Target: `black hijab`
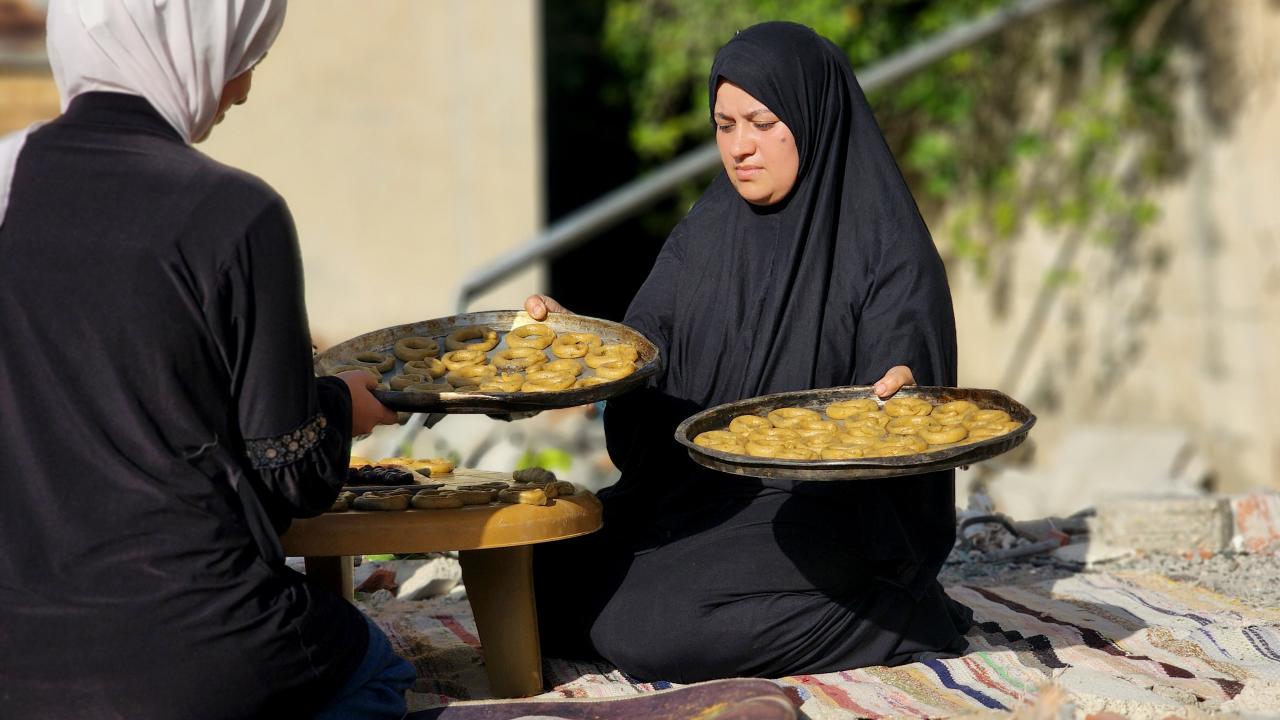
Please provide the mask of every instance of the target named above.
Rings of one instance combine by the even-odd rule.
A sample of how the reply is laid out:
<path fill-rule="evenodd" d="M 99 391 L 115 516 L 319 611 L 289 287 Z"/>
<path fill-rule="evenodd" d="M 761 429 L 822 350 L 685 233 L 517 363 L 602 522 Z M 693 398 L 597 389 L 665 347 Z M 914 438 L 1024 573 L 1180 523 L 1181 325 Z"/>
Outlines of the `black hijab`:
<path fill-rule="evenodd" d="M 801 160 L 792 193 L 775 205 L 758 208 L 741 198 L 722 171 L 668 239 L 648 279 L 631 304 L 624 321 L 659 344 L 665 364 L 650 393 L 611 405 L 609 449 L 623 471 L 620 490 L 656 471 L 654 460 L 679 463 L 691 480 L 699 473 L 670 436 L 676 422 L 701 408 L 769 393 L 875 382 L 893 365 L 907 365 L 919 384 L 955 385 L 957 370 L 953 311 L 943 264 L 843 51 L 805 26 L 771 21 L 740 32 L 717 53 L 708 81 L 712 109 L 720 82 L 729 81 L 769 107 L 793 133 Z M 855 496 L 879 529 L 877 536 L 897 548 L 887 553 L 914 566 L 940 564 L 954 538 L 954 492 L 950 473 L 879 482 L 827 483 L 829 490 Z M 638 423 L 657 425 L 652 431 L 634 427 Z"/>
<path fill-rule="evenodd" d="M 791 194 L 777 205 L 760 208 L 742 199 L 722 172 L 670 237 L 654 270 L 667 275 L 653 288 L 647 282 L 629 308 L 626 321 L 660 342 L 667 366 L 659 387 L 665 392 L 708 406 L 773 392 L 876 382 L 892 365 L 908 365 L 919 384 L 954 385 L 957 376 L 954 319 L 944 268 L 926 227 L 843 52 L 805 26 L 772 21 L 740 32 L 717 53 L 708 82 L 712 108 L 720 81 L 732 82 L 770 108 L 793 132 L 800 157 L 799 174 Z"/>

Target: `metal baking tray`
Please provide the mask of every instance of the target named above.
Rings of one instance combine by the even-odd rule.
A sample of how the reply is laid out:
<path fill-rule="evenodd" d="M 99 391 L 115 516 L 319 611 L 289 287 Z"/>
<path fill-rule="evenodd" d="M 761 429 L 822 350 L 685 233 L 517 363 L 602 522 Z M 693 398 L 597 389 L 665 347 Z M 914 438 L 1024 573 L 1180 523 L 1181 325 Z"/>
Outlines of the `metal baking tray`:
<path fill-rule="evenodd" d="M 638 331 L 623 324 L 601 319 L 564 313 L 551 313 L 543 323 L 557 332 L 585 332 L 597 334 L 604 343 L 629 343 L 638 350 L 637 370 L 627 377 L 591 387 L 552 392 L 465 392 L 413 393 L 389 390 L 376 390 L 372 393 L 386 406 L 397 411 L 466 414 L 500 414 L 538 411 L 589 404 L 622 394 L 643 383 L 658 370 L 658 348 Z M 416 336 L 433 338 L 439 343 L 444 354 L 444 338 L 455 331 L 473 325 L 491 328 L 503 335 L 499 345 L 489 352 L 489 356 L 506 348 L 505 334 L 519 326 L 535 322 L 525 311 L 504 310 L 469 313 L 395 326 L 363 334 L 327 349 L 315 358 L 315 372 L 320 375 L 330 375 L 333 368 L 349 363 L 356 354 L 363 352 L 391 353 L 395 342 L 405 337 Z M 397 358 L 395 368 L 382 375 L 385 382 L 402 372 L 404 363 Z M 591 376 L 592 370 L 585 367 L 581 377 Z"/>
<path fill-rule="evenodd" d="M 716 406 L 689 417 L 678 426 L 674 438 L 687 448 L 692 459 L 703 466 L 727 473 L 758 478 L 804 481 L 831 481 L 873 479 L 930 473 L 976 463 L 1012 450 L 1024 441 L 1037 418 L 1025 406 L 996 390 L 927 386 L 903 387 L 894 397 L 917 397 L 938 404 L 955 400 L 968 400 L 984 408 L 1003 410 L 1022 426 L 1005 435 L 969 444 L 906 456 L 836 460 L 790 460 L 733 454 L 695 445 L 692 439 L 704 431 L 726 428 L 734 417 L 743 414 L 765 416 L 771 410 L 784 407 L 800 407 L 821 411 L 828 405 L 838 401 L 863 398 L 877 399 L 870 386 L 849 386 L 773 394 Z"/>

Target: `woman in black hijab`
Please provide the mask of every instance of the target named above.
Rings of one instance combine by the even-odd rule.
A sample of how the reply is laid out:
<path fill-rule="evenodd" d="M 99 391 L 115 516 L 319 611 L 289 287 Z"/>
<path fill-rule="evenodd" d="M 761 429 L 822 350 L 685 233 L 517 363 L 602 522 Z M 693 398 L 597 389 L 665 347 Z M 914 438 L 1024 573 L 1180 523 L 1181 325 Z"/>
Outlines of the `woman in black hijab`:
<path fill-rule="evenodd" d="M 769 393 L 854 384 L 872 386 L 885 398 L 907 383 L 956 384 L 955 324 L 944 266 L 843 52 L 805 26 L 773 21 L 741 31 L 718 52 L 709 77 L 712 117 L 725 168 L 672 233 L 623 320 L 659 345 L 665 367 L 648 388 L 610 402 L 605 414 L 608 448 L 622 474 L 618 484 L 602 491 L 606 528 L 595 536 L 544 548 L 537 567 L 539 609 L 548 653 L 595 652 L 637 678 L 687 682 L 727 676 L 779 676 L 906 662 L 964 652 L 968 613 L 945 597 L 936 576 L 954 541 L 954 480 L 951 472 L 876 481 L 809 483 L 743 480 L 694 465 L 672 436 L 678 422 L 707 407 Z M 564 309 L 545 296 L 533 296 L 525 304 L 534 317 Z"/>

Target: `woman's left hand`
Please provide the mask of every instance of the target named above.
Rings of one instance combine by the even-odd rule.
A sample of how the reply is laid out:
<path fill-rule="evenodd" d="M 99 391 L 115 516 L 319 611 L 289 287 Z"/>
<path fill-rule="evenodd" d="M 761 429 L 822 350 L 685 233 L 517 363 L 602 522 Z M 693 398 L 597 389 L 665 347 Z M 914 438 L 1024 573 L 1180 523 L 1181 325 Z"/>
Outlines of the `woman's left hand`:
<path fill-rule="evenodd" d="M 902 387 L 916 384 L 912 372 L 908 366 L 899 365 L 890 368 L 882 378 L 874 384 L 874 393 L 881 398 L 886 398 L 893 395 Z"/>

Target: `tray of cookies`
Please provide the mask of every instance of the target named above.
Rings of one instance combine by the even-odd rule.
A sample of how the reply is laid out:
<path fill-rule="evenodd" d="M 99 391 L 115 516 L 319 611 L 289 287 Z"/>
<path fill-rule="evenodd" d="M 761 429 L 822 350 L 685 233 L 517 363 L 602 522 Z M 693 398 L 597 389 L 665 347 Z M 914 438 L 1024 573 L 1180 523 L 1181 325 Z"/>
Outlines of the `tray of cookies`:
<path fill-rule="evenodd" d="M 860 480 L 929 473 L 972 464 L 1012 450 L 1022 443 L 1037 418 L 1023 405 L 996 390 L 931 386 L 906 386 L 888 400 L 877 399 L 870 386 L 849 386 L 773 394 L 720 405 L 691 416 L 678 426 L 675 436 L 698 464 L 727 473 L 758 478 L 804 481 Z"/>
<path fill-rule="evenodd" d="M 405 412 L 475 413 L 498 414 L 536 411 L 588 404 L 621 394 L 643 382 L 658 370 L 658 348 L 640 333 L 622 323 L 565 313 L 551 313 L 543 322 L 534 321 L 525 311 L 508 310 L 470 313 L 395 326 L 367 333 L 329 348 L 315 357 L 315 372 L 324 376 L 357 368 L 372 373 L 380 382 L 374 394 L 386 407 Z"/>

